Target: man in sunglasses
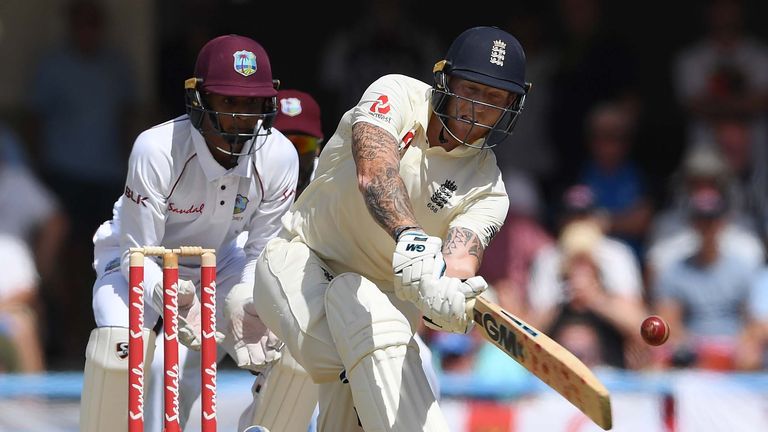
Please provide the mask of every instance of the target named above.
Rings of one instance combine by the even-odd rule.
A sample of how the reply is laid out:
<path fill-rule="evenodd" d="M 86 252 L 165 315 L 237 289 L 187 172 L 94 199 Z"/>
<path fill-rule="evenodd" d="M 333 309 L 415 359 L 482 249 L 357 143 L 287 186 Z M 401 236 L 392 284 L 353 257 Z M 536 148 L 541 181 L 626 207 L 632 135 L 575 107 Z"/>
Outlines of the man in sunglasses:
<path fill-rule="evenodd" d="M 291 89 L 286 89 L 278 91 L 278 110 L 275 120 L 274 127 L 282 132 L 294 145 L 299 157 L 299 176 L 296 196 L 299 196 L 313 178 L 324 136 L 321 126 L 320 108 L 315 99 L 309 93 Z"/>

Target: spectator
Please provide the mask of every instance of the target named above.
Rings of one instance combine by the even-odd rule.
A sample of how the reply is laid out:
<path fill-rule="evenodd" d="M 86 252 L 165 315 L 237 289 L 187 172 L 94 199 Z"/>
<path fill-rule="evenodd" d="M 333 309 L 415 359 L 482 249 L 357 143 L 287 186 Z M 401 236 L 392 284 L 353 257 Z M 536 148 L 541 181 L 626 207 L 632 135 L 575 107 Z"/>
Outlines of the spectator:
<path fill-rule="evenodd" d="M 727 116 L 723 115 L 713 122 L 713 130 L 716 146 L 723 158 L 733 178 L 732 199 L 732 206 L 747 219 L 748 226 L 752 226 L 765 245 L 768 240 L 768 230 L 765 225 L 768 221 L 768 197 L 765 192 L 768 188 L 768 171 L 765 167 L 765 159 L 763 155 L 765 145 L 759 145 L 750 130 L 750 124 L 745 118 L 738 116 Z"/>
<path fill-rule="evenodd" d="M 554 240 L 538 220 L 542 213 L 538 191 L 533 181 L 522 172 L 508 171 L 503 174 L 503 179 L 510 203 L 506 219 L 499 232 L 487 249 L 479 273 L 494 287 L 501 306 L 517 315 L 526 316 L 528 299 L 527 291 L 531 267 L 538 251 L 553 244 Z"/>
<path fill-rule="evenodd" d="M 750 118 L 752 139 L 763 143 L 767 138 L 765 110 L 768 105 L 768 47 L 762 42 L 750 36 L 744 28 L 745 8 L 743 0 L 711 0 L 704 10 L 707 34 L 690 46 L 683 48 L 676 56 L 674 67 L 675 90 L 679 101 L 688 117 L 688 145 L 714 141 L 712 126 L 714 120 L 723 115 L 731 116 L 735 115 Z"/>
<path fill-rule="evenodd" d="M 362 19 L 354 20 L 350 26 L 340 28 L 327 39 L 327 43 L 323 48 L 322 63 L 318 69 L 320 72 L 319 83 L 331 103 L 324 104 L 324 113 L 328 114 L 327 118 L 335 125 L 338 118 L 351 106 L 355 105 L 370 83 L 384 74 L 395 73 L 407 75 L 430 83 L 433 79 L 431 72 L 435 57 L 439 58 L 441 54 L 438 48 L 440 42 L 428 22 L 415 22 L 411 12 L 412 4 L 401 0 L 374 0 L 360 3 L 365 10 L 360 15 Z"/>
<path fill-rule="evenodd" d="M 40 373 L 46 369 L 37 321 L 38 311 L 37 287 L 38 279 L 31 253 L 22 240 L 3 234 L 0 237 L 0 272 L 3 276 L 0 280 L 0 339 L 7 339 L 6 347 L 9 351 L 0 353 L 0 372 Z"/>
<path fill-rule="evenodd" d="M 57 265 L 58 256 L 68 225 L 67 217 L 62 213 L 58 200 L 27 166 L 21 162 L 26 156 L 21 153 L 9 153 L 17 155 L 6 159 L 8 153 L 2 152 L 0 156 L 0 232 L 23 240 L 31 250 L 35 258 L 35 264 L 45 281 L 51 277 Z"/>
<path fill-rule="evenodd" d="M 41 56 L 30 84 L 30 107 L 39 126 L 36 159 L 39 163 L 38 169 L 47 185 L 58 197 L 71 222 L 70 234 L 66 241 L 68 249 L 63 262 L 61 306 L 67 313 L 50 317 L 58 324 L 54 340 L 68 340 L 65 348 L 73 358 L 81 359 L 82 347 L 86 345 L 89 330 L 94 325 L 91 318 L 88 286 L 93 284 L 91 265 L 91 239 L 100 223 L 112 216 L 112 204 L 122 193 L 126 172 L 128 151 L 131 135 L 129 129 L 130 111 L 136 92 L 130 66 L 123 55 L 113 47 L 105 46 L 107 21 L 102 2 L 90 0 L 75 0 L 67 4 L 68 35 L 64 44 Z M 55 74 L 50 66 L 55 64 Z"/>
<path fill-rule="evenodd" d="M 646 262 L 646 280 L 649 286 L 654 286 L 656 276 L 671 264 L 693 254 L 697 248 L 700 239 L 691 223 L 688 209 L 689 197 L 701 189 L 715 189 L 721 192 L 729 202 L 738 200 L 737 188 L 730 171 L 718 148 L 707 146 L 698 146 L 690 149 L 672 186 L 672 201 L 666 208 L 658 213 L 653 220 Z M 720 246 L 726 255 L 740 255 L 755 269 L 762 265 L 764 258 L 764 247 L 754 230 L 752 218 L 739 208 L 731 206 L 724 224 L 717 237 Z"/>
<path fill-rule="evenodd" d="M 553 103 L 552 83 L 556 65 L 557 53 L 551 41 L 548 23 L 545 17 L 546 6 L 538 2 L 528 2 L 515 5 L 515 13 L 509 14 L 507 29 L 514 32 L 526 49 L 526 73 L 533 85 L 533 93 L 535 97 L 527 99 L 524 110 L 524 120 L 516 126 L 514 134 L 493 149 L 502 173 L 520 171 L 538 181 L 551 181 L 555 173 L 556 155 L 553 150 L 552 135 L 548 122 Z"/>
<path fill-rule="evenodd" d="M 563 196 L 563 210 L 559 240 L 555 246 L 543 249 L 538 253 L 534 262 L 529 290 L 531 305 L 531 324 L 545 331 L 558 328 L 558 323 L 574 316 L 584 317 L 596 324 L 595 329 L 599 335 L 605 361 L 612 366 L 625 367 L 624 348 L 638 339 L 637 326 L 646 312 L 642 300 L 642 283 L 638 264 L 630 248 L 623 243 L 605 235 L 597 218 L 594 196 L 589 188 L 583 185 L 574 185 L 566 190 Z"/>
<path fill-rule="evenodd" d="M 442 332 L 438 332 L 432 339 L 431 348 L 438 355 L 439 370 L 443 373 L 465 374 L 470 375 L 473 373 L 473 369 L 477 348 L 477 343 L 470 334 L 465 334 Z"/>
<path fill-rule="evenodd" d="M 609 365 L 609 358 L 616 363 L 622 362 L 623 350 L 617 348 L 623 347 L 623 342 L 610 327 L 602 329 L 603 323 L 591 316 L 575 314 L 562 314 L 553 325 L 550 331 L 550 336 L 584 363 L 587 367 L 592 368 Z M 608 345 L 601 342 L 601 333 L 607 333 L 614 339 L 614 344 Z"/>
<path fill-rule="evenodd" d="M 606 233 L 627 243 L 633 250 L 638 260 L 642 260 L 644 253 L 644 243 L 653 213 L 652 201 L 648 193 L 645 174 L 631 157 L 634 133 L 635 121 L 633 113 L 620 104 L 612 103 L 602 103 L 593 108 L 587 118 L 587 147 L 589 151 L 589 158 L 583 168 L 580 181 L 590 187 L 595 195 L 596 206 L 600 208 Z"/>
<path fill-rule="evenodd" d="M 748 326 L 744 340 L 739 346 L 741 364 L 739 366 L 744 369 L 768 369 L 768 268 L 763 267 L 756 275 L 752 281 L 748 305 Z"/>
<path fill-rule="evenodd" d="M 279 109 L 275 119 L 274 127 L 282 132 L 295 146 L 299 156 L 299 176 L 296 195 L 300 195 L 309 183 L 313 177 L 324 136 L 321 126 L 321 115 L 319 105 L 312 96 L 302 91 L 285 89 L 278 92 L 277 98 L 279 105 Z"/>
<path fill-rule="evenodd" d="M 728 204 L 723 195 L 716 189 L 700 189 L 692 195 L 689 202 L 689 215 L 701 242 L 694 253 L 675 262 L 659 273 L 655 294 L 654 309 L 663 317 L 675 331 L 671 333 L 669 342 L 665 346 L 672 354 L 671 362 L 682 353 L 689 352 L 692 356 L 687 355 L 697 367 L 720 369 L 733 369 L 740 361 L 736 358 L 737 348 L 746 328 L 746 309 L 751 279 L 755 269 L 740 256 L 728 253 L 719 246 L 718 237 L 727 219 Z"/>
<path fill-rule="evenodd" d="M 562 183 L 551 186 L 547 196 L 558 191 L 561 187 L 575 181 L 585 160 L 585 115 L 598 103 L 605 100 L 613 100 L 637 110 L 639 103 L 637 92 L 637 71 L 641 69 L 636 66 L 632 48 L 621 35 L 609 32 L 604 19 L 604 2 L 600 0 L 559 0 L 558 6 L 561 34 L 558 57 L 552 83 L 552 93 L 556 99 L 552 106 L 549 124 L 555 149 L 559 159 L 556 166 L 557 178 Z"/>
<path fill-rule="evenodd" d="M 68 229 L 68 219 L 61 209 L 58 199 L 53 194 L 35 175 L 25 163 L 27 159 L 22 146 L 10 129 L 5 129 L 0 124 L 0 235 L 9 236 L 24 242 L 26 250 L 33 256 L 33 268 L 40 278 L 35 280 L 34 286 L 35 290 L 39 289 L 42 302 L 39 306 L 42 313 L 39 320 L 43 329 L 38 336 L 46 340 L 45 347 L 51 357 L 65 349 L 70 342 L 56 331 L 62 326 L 58 319 L 46 319 L 65 315 L 72 295 L 61 290 L 61 248 Z"/>
<path fill-rule="evenodd" d="M 6 164 L 14 166 L 24 166 L 29 163 L 26 151 L 18 135 L 4 121 L 0 120 L 0 160 L 4 161 Z"/>

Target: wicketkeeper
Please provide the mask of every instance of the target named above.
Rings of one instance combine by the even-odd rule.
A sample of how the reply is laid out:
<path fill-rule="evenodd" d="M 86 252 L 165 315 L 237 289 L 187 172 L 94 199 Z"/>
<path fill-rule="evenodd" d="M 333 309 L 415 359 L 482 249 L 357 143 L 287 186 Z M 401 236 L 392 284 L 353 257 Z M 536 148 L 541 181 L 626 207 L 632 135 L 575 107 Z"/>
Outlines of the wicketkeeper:
<path fill-rule="evenodd" d="M 130 247 L 159 246 L 174 248 L 184 245 L 215 249 L 217 258 L 216 315 L 220 338 L 219 359 L 227 352 L 238 365 L 261 371 L 276 360 L 287 362 L 280 379 L 270 380 L 270 390 L 290 396 L 274 414 L 278 417 L 290 417 L 303 426 L 294 430 L 305 432 L 316 398 L 301 391 L 303 383 L 312 384 L 305 373 L 292 374 L 290 355 L 280 352 L 282 344 L 261 324 L 251 303 L 255 260 L 268 240 L 280 231 L 280 219 L 292 204 L 297 182 L 298 158 L 291 142 L 272 126 L 277 109 L 277 90 L 266 51 L 256 41 L 237 35 L 224 35 L 209 41 L 199 52 L 193 77 L 185 82 L 187 114 L 141 132 L 132 149 L 124 193 L 115 204 L 112 219 L 102 224 L 94 237 L 94 264 L 96 279 L 93 290 L 93 308 L 97 327 L 92 333 L 87 347 L 80 421 L 82 431 L 127 431 L 128 395 L 128 252 Z M 199 260 L 181 256 L 179 263 L 179 339 L 192 350 L 181 349 L 180 416 L 182 428 L 200 391 Z M 145 269 L 145 345 L 147 349 L 145 365 L 153 364 L 146 380 L 150 385 L 145 402 L 145 430 L 159 432 L 162 427 L 162 355 L 159 350 L 152 363 L 155 335 L 152 329 L 159 317 L 162 271 L 157 261 L 147 258 Z M 275 428 L 267 420 L 262 424 L 273 430 L 288 430 Z"/>

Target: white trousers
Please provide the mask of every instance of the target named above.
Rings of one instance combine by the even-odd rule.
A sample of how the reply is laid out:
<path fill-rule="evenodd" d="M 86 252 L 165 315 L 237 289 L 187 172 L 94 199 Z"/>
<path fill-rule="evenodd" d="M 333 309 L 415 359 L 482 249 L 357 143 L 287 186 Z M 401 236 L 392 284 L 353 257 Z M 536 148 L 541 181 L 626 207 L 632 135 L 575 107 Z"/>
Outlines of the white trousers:
<path fill-rule="evenodd" d="M 307 245 L 295 239 L 289 241 L 278 237 L 268 243 L 256 266 L 255 285 L 255 296 L 261 300 L 257 303 L 258 314 L 263 322 L 284 341 L 296 360 L 303 366 L 316 383 L 320 384 L 319 400 L 320 412 L 319 430 L 336 432 L 361 431 L 352 392 L 343 373 L 346 367 L 340 355 L 326 315 L 326 293 L 333 276 L 331 269 L 310 250 Z M 384 287 L 382 298 L 388 309 L 393 307 L 407 319 L 411 334 L 415 334 L 421 315 L 415 305 L 399 300 L 392 291 L 392 287 Z M 408 355 L 406 361 L 409 365 L 416 361 L 418 371 L 411 367 L 406 369 L 417 375 L 419 382 L 426 385 L 426 392 L 432 394 L 418 355 Z M 400 348 L 418 353 L 418 343 L 412 337 Z M 323 411 L 332 407 L 336 412 L 332 419 L 323 415 Z M 428 424 L 422 424 L 425 430 L 444 430 L 442 421 L 439 426 L 431 429 Z M 402 430 L 384 425 L 382 430 Z M 339 411 L 339 404 L 348 406 Z M 355 299 L 350 297 L 350 307 Z M 379 391 L 372 387 L 371 392 Z"/>

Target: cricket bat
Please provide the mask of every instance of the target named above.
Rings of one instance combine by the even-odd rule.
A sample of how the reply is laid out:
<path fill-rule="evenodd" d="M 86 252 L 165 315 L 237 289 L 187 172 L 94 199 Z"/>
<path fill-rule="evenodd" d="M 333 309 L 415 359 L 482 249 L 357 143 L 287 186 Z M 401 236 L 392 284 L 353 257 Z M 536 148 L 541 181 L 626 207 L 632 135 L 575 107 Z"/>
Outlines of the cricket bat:
<path fill-rule="evenodd" d="M 570 352 L 546 335 L 506 310 L 479 295 L 476 299 L 473 312 L 476 325 L 486 339 L 491 342 L 560 394 L 603 429 L 608 430 L 612 428 L 612 416 L 609 392 L 585 364 Z"/>

